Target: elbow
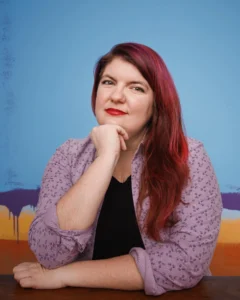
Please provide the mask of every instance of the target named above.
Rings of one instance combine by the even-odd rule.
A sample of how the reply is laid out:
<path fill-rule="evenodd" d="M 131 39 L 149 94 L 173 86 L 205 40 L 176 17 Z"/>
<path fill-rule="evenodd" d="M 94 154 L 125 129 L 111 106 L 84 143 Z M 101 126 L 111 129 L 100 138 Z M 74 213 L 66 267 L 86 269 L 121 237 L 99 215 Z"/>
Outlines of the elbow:
<path fill-rule="evenodd" d="M 36 235 L 35 228 L 31 227 L 29 231 L 28 240 L 29 248 L 34 254 L 37 260 L 41 265 L 47 269 L 54 269 L 60 267 L 69 263 L 73 261 L 76 257 L 78 253 L 77 248 L 72 246 L 70 250 L 65 246 L 60 244 L 60 238 L 56 236 L 54 239 L 46 239 L 46 236 Z"/>
<path fill-rule="evenodd" d="M 29 240 L 29 247 L 31 251 L 32 251 L 36 258 L 37 262 L 47 269 L 53 269 L 61 266 L 62 264 L 56 260 L 56 255 L 53 255 L 53 253 L 50 254 L 50 253 L 47 249 L 36 244 L 36 242 L 33 238 L 32 240 Z"/>
<path fill-rule="evenodd" d="M 89 240 L 91 236 L 91 230 L 84 231 L 73 237 L 71 232 L 65 232 L 54 230 L 45 226 L 42 221 L 37 219 L 31 224 L 29 232 L 28 239 L 29 246 L 31 250 L 35 255 L 39 263 L 44 267 L 48 269 L 52 269 L 60 267 L 70 263 L 74 261 L 79 255 L 83 253 Z"/>
<path fill-rule="evenodd" d="M 179 272 L 171 272 L 171 274 L 165 274 L 165 276 L 160 276 L 156 282 L 157 283 L 155 291 L 151 291 L 151 293 L 148 292 L 149 295 L 161 295 L 161 294 L 169 291 L 189 289 L 192 288 L 198 284 L 201 280 L 205 274 L 204 270 L 199 269 L 195 270 L 191 269 L 184 269 L 186 270 L 182 270 Z"/>
<path fill-rule="evenodd" d="M 172 280 L 172 282 L 175 287 L 172 289 L 177 290 L 188 289 L 192 288 L 198 284 L 202 279 L 206 272 L 201 268 L 193 270 L 185 270 L 185 272 L 184 272 L 174 280 Z"/>
<path fill-rule="evenodd" d="M 67 258 L 65 255 L 63 256 L 55 250 L 55 251 L 48 250 L 45 248 L 44 250 L 44 247 L 37 247 L 33 244 L 29 243 L 30 248 L 31 250 L 34 254 L 38 263 L 40 263 L 44 268 L 49 269 L 53 269 L 58 268 L 67 264 L 71 263 L 75 258 L 76 257 L 72 255 L 68 255 Z"/>
<path fill-rule="evenodd" d="M 203 278 L 203 274 L 197 276 L 191 275 L 192 276 L 187 276 L 186 280 L 181 280 L 180 278 L 180 281 L 178 283 L 179 290 L 184 289 L 188 289 L 192 288 L 198 284 L 201 280 Z"/>
<path fill-rule="evenodd" d="M 195 286 L 199 283 L 203 276 L 193 277 L 194 276 L 189 276 L 178 278 L 178 279 L 173 276 L 173 279 L 169 278 L 162 281 L 163 282 L 158 282 L 158 284 L 154 286 L 156 287 L 146 288 L 145 286 L 145 294 L 148 295 L 155 296 L 159 296 L 167 292 L 188 289 L 192 288 Z"/>

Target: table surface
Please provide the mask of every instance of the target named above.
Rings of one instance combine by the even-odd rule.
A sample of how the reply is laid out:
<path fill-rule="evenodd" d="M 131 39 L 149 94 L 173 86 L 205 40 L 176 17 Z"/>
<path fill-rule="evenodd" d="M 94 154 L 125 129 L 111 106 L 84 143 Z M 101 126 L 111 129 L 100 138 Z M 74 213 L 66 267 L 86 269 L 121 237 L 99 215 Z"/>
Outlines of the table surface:
<path fill-rule="evenodd" d="M 185 300 L 192 299 L 196 300 L 201 299 L 214 299 L 219 300 L 223 299 L 225 300 L 240 299 L 240 276 L 228 277 L 204 277 L 202 281 L 196 286 L 194 288 L 180 291 L 168 292 L 158 297 L 146 296 L 143 291 L 125 291 L 101 289 L 77 288 L 71 287 L 54 290 L 38 290 L 21 288 L 11 275 L 0 275 L 0 299 L 3 300 L 16 300 L 20 299 L 25 300 L 35 300 L 42 299 L 47 300 L 51 299 L 52 300 L 56 299 L 60 300 L 75 299 L 86 299 L 90 300 L 101 299 L 107 300 L 110 299 L 119 300 L 126 299 L 133 300 L 154 299 L 159 298 L 162 300 L 172 299 L 170 300 Z"/>

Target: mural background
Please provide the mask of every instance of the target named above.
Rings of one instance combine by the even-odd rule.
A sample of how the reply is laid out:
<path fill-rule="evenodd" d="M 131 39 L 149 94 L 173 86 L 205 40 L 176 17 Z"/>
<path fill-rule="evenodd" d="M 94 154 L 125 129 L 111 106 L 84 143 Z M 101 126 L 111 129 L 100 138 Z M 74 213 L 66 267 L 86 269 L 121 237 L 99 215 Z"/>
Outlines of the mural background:
<path fill-rule="evenodd" d="M 69 138 L 82 138 L 88 135 L 92 127 L 96 125 L 90 106 L 90 98 L 93 79 L 93 67 L 99 57 L 105 53 L 116 43 L 131 41 L 147 44 L 158 52 L 165 61 L 173 77 L 181 99 L 183 114 L 188 135 L 202 141 L 214 165 L 222 193 L 224 207 L 221 230 L 211 268 L 214 275 L 240 275 L 240 183 L 239 174 L 240 166 L 239 153 L 240 145 L 239 134 L 240 124 L 239 120 L 240 52 L 240 1 L 206 0 L 201 2 L 193 0 L 170 1 L 156 0 L 89 1 L 67 0 L 35 1 L 0 0 L 0 175 L 0 273 L 11 273 L 14 265 L 23 261 L 36 259 L 27 246 L 27 232 L 33 218 L 43 171 L 49 159 L 59 145 Z"/>

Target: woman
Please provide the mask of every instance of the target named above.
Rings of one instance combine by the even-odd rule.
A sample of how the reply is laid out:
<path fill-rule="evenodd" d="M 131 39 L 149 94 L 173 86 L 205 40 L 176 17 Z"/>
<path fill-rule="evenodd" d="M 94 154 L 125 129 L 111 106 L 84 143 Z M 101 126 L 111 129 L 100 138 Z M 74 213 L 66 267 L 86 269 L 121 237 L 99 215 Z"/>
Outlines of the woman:
<path fill-rule="evenodd" d="M 203 146 L 199 141 L 184 136 L 179 99 L 172 79 L 163 61 L 157 53 L 146 46 L 134 43 L 126 43 L 117 45 L 98 61 L 95 72 L 95 79 L 92 94 L 92 108 L 99 125 L 92 129 L 90 136 L 82 140 L 70 139 L 60 146 L 49 162 L 44 173 L 36 215 L 31 225 L 29 233 L 29 245 L 40 263 L 22 263 L 13 269 L 15 278 L 21 286 L 44 289 L 71 286 L 107 288 L 129 290 L 144 290 L 147 295 L 159 295 L 170 290 L 178 290 L 192 287 L 198 283 L 204 275 L 210 275 L 209 267 L 216 243 L 221 219 L 222 203 L 218 185 L 213 168 Z"/>

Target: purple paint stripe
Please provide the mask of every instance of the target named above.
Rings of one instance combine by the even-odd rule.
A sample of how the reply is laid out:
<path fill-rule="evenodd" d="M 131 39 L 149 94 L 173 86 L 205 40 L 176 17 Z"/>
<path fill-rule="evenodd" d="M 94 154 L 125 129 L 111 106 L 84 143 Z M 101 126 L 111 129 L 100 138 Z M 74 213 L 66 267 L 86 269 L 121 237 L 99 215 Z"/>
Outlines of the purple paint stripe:
<path fill-rule="evenodd" d="M 225 209 L 234 210 L 240 210 L 240 193 L 223 193 L 221 194 L 222 196 L 223 206 Z"/>
<path fill-rule="evenodd" d="M 38 189 L 16 189 L 4 192 L 0 192 L 0 205 L 3 205 L 7 207 L 11 213 L 15 216 L 19 216 L 23 207 L 29 205 L 33 206 L 31 207 L 36 207 L 38 200 L 40 188 L 36 188 Z M 223 206 L 225 209 L 234 210 L 240 210 L 240 193 L 223 193 L 221 194 L 222 196 Z"/>
<path fill-rule="evenodd" d="M 4 192 L 0 192 L 0 205 L 2 205 L 6 206 L 13 215 L 19 217 L 20 214 L 23 207 L 26 206 L 31 205 L 32 207 L 36 207 L 38 200 L 40 188 L 36 189 L 16 189 Z"/>

